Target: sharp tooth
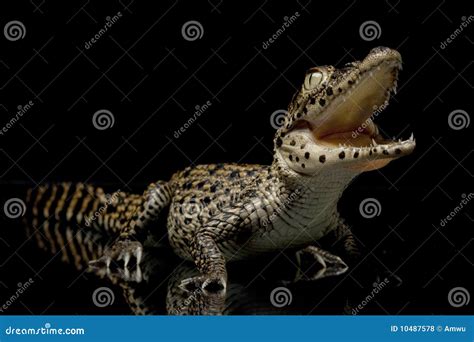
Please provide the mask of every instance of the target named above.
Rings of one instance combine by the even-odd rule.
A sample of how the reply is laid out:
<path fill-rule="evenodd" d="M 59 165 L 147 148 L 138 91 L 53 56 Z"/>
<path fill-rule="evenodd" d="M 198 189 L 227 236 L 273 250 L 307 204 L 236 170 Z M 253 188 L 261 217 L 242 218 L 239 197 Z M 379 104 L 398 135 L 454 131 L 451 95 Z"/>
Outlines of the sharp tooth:
<path fill-rule="evenodd" d="M 409 139 L 411 141 L 415 140 L 414 139 L 414 136 L 412 132 L 411 135 Z"/>
<path fill-rule="evenodd" d="M 377 146 L 377 145 L 376 141 L 372 138 L 372 142 L 373 146 Z"/>

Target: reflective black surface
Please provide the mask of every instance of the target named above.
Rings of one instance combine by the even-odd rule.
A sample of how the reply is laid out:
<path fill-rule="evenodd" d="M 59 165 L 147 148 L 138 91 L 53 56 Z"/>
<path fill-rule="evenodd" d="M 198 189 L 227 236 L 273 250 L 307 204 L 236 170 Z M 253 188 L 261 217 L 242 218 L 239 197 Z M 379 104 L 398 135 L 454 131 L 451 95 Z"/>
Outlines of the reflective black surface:
<path fill-rule="evenodd" d="M 381 44 L 399 50 L 404 60 L 398 92 L 387 109 L 376 119 L 387 135 L 407 137 L 413 131 L 418 145 L 414 153 L 380 170 L 364 174 L 349 186 L 338 206 L 362 247 L 362 255 L 345 275 L 313 282 L 281 283 L 293 273 L 291 255 L 268 256 L 229 267 L 229 298 L 212 298 L 198 310 L 191 308 L 199 294 L 187 301 L 182 293 L 170 298 L 174 276 L 194 271 L 192 265 L 184 266 L 168 249 L 150 250 L 142 270 L 148 281 L 127 284 L 154 314 L 202 312 L 210 305 L 212 313 L 349 314 L 365 301 L 358 314 L 472 314 L 471 306 L 453 307 L 447 297 L 452 288 L 462 287 L 473 293 L 473 226 L 472 201 L 458 210 L 464 195 L 472 194 L 472 122 L 463 129 L 453 129 L 447 121 L 451 112 L 462 109 L 472 119 L 472 23 L 443 48 L 443 44 L 470 14 L 468 3 L 429 2 L 417 8 L 413 2 L 312 1 L 304 2 L 271 1 L 251 4 L 202 2 L 52 2 L 1 1 L 2 27 L 9 21 L 20 20 L 26 28 L 25 37 L 14 42 L 0 36 L 0 125 L 5 128 L 20 107 L 32 100 L 35 104 L 0 136 L 0 209 L 10 198 L 24 198 L 26 187 L 48 182 L 81 181 L 103 186 L 110 191 L 120 189 L 140 194 L 150 182 L 171 177 L 172 173 L 189 165 L 222 162 L 270 164 L 274 129 L 270 123 L 271 113 L 286 108 L 306 69 L 319 64 L 343 64 L 365 56 L 370 49 Z M 0 210 L 0 309 L 6 314 L 128 314 L 133 312 L 123 295 L 123 281 L 77 269 L 60 258 L 38 248 L 34 239 L 28 240 L 22 218 L 10 219 Z M 358 206 L 365 198 L 376 198 L 381 204 L 381 213 L 372 219 L 361 217 Z M 202 38 L 193 42 L 182 38 L 181 27 L 190 20 L 199 21 L 204 29 Z M 111 129 L 97 130 L 92 121 L 94 113 L 103 108 L 113 113 L 115 121 Z M 269 301 L 273 289 L 286 286 L 292 294 L 292 304 L 277 308 Z M 93 293 L 100 287 L 109 287 L 114 295 L 114 304 L 99 308 L 93 303 Z M 376 21 L 381 29 L 377 39 L 364 40 L 359 31 L 365 21 Z M 123 16 L 89 48 L 85 46 L 111 16 L 121 11 Z M 208 100 L 213 104 L 177 138 L 174 133 Z M 269 46 L 264 46 L 288 17 L 299 11 L 300 17 Z M 385 277 L 393 280 L 367 302 L 368 297 Z M 11 297 L 31 278 L 34 282 L 12 302 Z M 442 220 L 456 210 L 456 215 L 445 224 Z M 155 228 L 163 230 L 163 221 Z"/>

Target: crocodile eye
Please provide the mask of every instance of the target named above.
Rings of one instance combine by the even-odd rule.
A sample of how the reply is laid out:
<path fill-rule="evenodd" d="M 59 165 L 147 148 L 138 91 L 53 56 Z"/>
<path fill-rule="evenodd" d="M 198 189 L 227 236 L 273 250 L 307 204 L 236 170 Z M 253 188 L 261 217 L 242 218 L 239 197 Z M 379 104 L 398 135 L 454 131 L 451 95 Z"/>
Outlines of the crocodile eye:
<path fill-rule="evenodd" d="M 321 72 L 315 71 L 317 72 L 313 72 L 306 75 L 304 83 L 304 86 L 306 90 L 311 90 L 315 88 L 321 84 L 323 80 L 323 75 Z"/>

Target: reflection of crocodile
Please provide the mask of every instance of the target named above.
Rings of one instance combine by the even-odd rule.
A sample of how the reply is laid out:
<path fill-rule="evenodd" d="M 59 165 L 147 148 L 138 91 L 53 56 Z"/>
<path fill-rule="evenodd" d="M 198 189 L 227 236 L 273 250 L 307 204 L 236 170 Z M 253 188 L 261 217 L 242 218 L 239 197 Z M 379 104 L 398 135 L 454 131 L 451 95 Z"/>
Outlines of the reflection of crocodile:
<path fill-rule="evenodd" d="M 399 279 L 392 274 L 387 274 L 371 260 L 365 260 L 363 267 L 358 267 L 358 272 L 352 273 L 358 280 L 350 277 L 333 292 L 335 284 L 340 284 L 340 279 L 328 278 L 315 282 L 293 282 L 296 273 L 310 277 L 321 270 L 321 265 L 315 263 L 309 258 L 298 267 L 293 253 L 283 253 L 277 257 L 270 255 L 253 260 L 232 263 L 228 265 L 229 278 L 225 295 L 206 293 L 192 283 L 182 286 L 182 281 L 188 278 L 196 276 L 200 273 L 191 262 L 184 262 L 175 256 L 168 245 L 158 243 L 150 237 L 144 240 L 144 251 L 141 264 L 127 268 L 101 268 L 88 267 L 88 263 L 102 253 L 109 239 L 95 231 L 76 225 L 55 220 L 46 220 L 41 223 L 42 229 L 32 229 L 40 224 L 34 217 L 32 221 L 25 222 L 33 242 L 40 243 L 46 251 L 55 252 L 55 258 L 73 266 L 80 270 L 85 270 L 110 283 L 109 288 L 117 295 L 122 292 L 125 301 L 132 313 L 139 315 L 162 314 L 177 315 L 256 315 L 309 314 L 338 314 L 347 313 L 364 298 L 374 281 L 379 282 L 381 277 L 390 277 L 390 284 L 396 284 Z M 321 243 L 343 253 L 344 245 L 333 241 L 333 237 L 321 239 Z M 87 275 L 88 281 L 97 281 Z"/>
<path fill-rule="evenodd" d="M 226 164 L 204 165 L 188 168 L 175 174 L 169 182 L 160 181 L 149 186 L 143 196 L 119 192 L 107 197 L 102 189 L 80 184 L 66 184 L 40 187 L 28 194 L 34 215 L 64 217 L 68 220 L 88 224 L 90 230 L 119 233 L 120 237 L 111 247 L 106 249 L 96 264 L 104 262 L 108 269 L 111 262 L 123 259 L 126 270 L 131 257 L 135 256 L 139 264 L 142 257 L 142 244 L 138 234 L 152 227 L 162 209 L 170 205 L 167 227 L 170 244 L 180 257 L 194 261 L 200 273 L 184 281 L 182 285 L 200 288 L 205 294 L 225 292 L 227 280 L 226 262 L 290 248 L 299 249 L 298 257 L 311 255 L 323 267 L 309 277 L 313 279 L 344 273 L 348 267 L 341 259 L 315 246 L 316 242 L 329 233 L 347 238 L 347 247 L 353 247 L 349 231 L 337 213 L 337 202 L 350 181 L 362 172 L 381 168 L 394 159 L 411 153 L 416 145 L 413 138 L 403 141 L 384 140 L 378 128 L 370 119 L 372 113 L 385 107 L 392 91 L 396 88 L 398 73 L 401 67 L 401 58 L 398 52 L 387 48 L 375 48 L 361 61 L 352 62 L 340 70 L 330 66 L 312 68 L 306 75 L 303 85 L 291 102 L 283 124 L 275 135 L 274 160 L 271 166 Z M 93 243 L 85 238 L 76 248 L 76 256 L 87 251 L 87 245 Z"/>

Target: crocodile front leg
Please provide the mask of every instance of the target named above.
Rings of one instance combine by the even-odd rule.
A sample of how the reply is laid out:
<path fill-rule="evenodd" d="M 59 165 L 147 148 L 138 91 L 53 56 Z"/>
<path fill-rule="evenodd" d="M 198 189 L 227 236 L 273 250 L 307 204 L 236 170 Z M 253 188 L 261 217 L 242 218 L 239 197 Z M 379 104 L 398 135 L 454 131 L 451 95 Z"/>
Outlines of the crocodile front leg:
<path fill-rule="evenodd" d="M 226 263 L 224 256 L 217 245 L 215 233 L 212 232 L 217 229 L 210 227 L 202 227 L 196 234 L 193 240 L 191 248 L 191 255 L 201 275 L 183 280 L 180 286 L 184 289 L 189 290 L 201 289 L 206 294 L 225 294 L 227 280 Z"/>
<path fill-rule="evenodd" d="M 297 251 L 296 256 L 298 266 L 298 270 L 295 278 L 295 282 L 302 279 L 310 280 L 314 280 L 330 276 L 336 276 L 344 273 L 348 270 L 348 266 L 340 257 L 318 247 L 311 245 L 301 250 Z M 324 246 L 328 241 L 331 245 L 331 250 L 334 250 L 348 260 L 350 265 L 360 256 L 359 247 L 349 227 L 342 218 L 339 218 L 335 227 L 324 239 Z"/>
<path fill-rule="evenodd" d="M 226 259 L 222 249 L 226 245 L 228 254 L 232 257 L 232 252 L 228 249 L 229 245 L 241 245 L 250 235 L 250 228 L 243 224 L 244 218 L 239 215 L 244 212 L 239 204 L 235 206 L 224 213 L 218 214 L 211 219 L 202 227 L 198 228 L 191 240 L 190 245 L 189 253 L 201 275 L 183 280 L 181 286 L 188 290 L 195 288 L 201 288 L 204 294 L 225 294 L 227 285 Z"/>
<path fill-rule="evenodd" d="M 102 257 L 91 262 L 92 267 L 105 263 L 108 270 L 111 262 L 123 260 L 124 264 L 124 275 L 128 274 L 127 266 L 131 260 L 132 256 L 136 258 L 137 265 L 139 265 L 142 257 L 143 249 L 142 244 L 136 240 L 136 235 L 141 231 L 147 228 L 151 222 L 156 221 L 161 210 L 169 204 L 171 199 L 171 192 L 167 182 L 159 182 L 150 184 L 140 200 L 130 204 L 124 211 L 124 214 L 117 218 L 120 229 L 120 234 L 117 240 L 109 247 L 104 252 Z"/>

